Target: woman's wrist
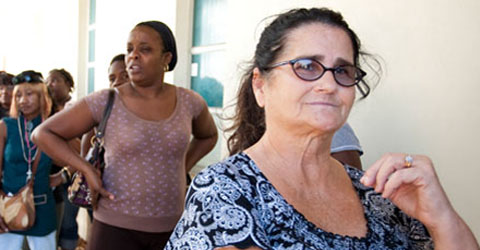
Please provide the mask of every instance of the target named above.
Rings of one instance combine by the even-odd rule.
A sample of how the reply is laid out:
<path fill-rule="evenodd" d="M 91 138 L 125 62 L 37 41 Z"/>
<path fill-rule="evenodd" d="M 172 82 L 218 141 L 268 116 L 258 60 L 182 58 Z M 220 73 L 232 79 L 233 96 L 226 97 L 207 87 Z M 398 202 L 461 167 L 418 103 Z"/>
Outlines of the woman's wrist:
<path fill-rule="evenodd" d="M 439 222 L 433 227 L 427 227 L 430 234 L 431 235 L 435 245 L 435 249 L 479 249 L 476 240 L 471 231 L 467 225 L 461 217 L 453 210 L 441 218 L 438 218 Z"/>

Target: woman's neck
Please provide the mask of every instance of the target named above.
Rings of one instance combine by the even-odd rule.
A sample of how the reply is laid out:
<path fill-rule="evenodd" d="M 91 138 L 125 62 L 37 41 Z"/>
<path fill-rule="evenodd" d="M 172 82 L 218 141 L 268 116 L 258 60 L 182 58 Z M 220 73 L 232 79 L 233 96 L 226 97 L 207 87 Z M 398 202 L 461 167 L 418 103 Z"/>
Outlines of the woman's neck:
<path fill-rule="evenodd" d="M 144 98 L 156 98 L 166 90 L 168 84 L 163 82 L 159 82 L 152 84 L 149 85 L 137 84 L 133 82 L 129 82 L 128 85 L 133 95 Z"/>
<path fill-rule="evenodd" d="M 333 169 L 338 167 L 338 163 L 330 156 L 330 147 L 333 134 L 329 133 L 323 134 L 315 133 L 304 135 L 296 135 L 290 132 L 275 132 L 267 130 L 260 140 L 254 145 L 244 151 L 251 156 L 261 170 L 267 175 L 278 175 L 279 179 L 286 177 L 291 180 L 284 180 L 287 182 L 301 182 L 307 185 L 317 185 L 319 181 L 325 183 L 331 174 Z"/>
<path fill-rule="evenodd" d="M 31 121 L 40 115 L 40 113 L 33 113 L 35 114 L 30 114 L 26 115 L 22 114 L 24 118 L 28 121 Z"/>
<path fill-rule="evenodd" d="M 57 106 L 59 110 L 58 111 L 62 110 L 66 103 L 71 100 L 71 96 L 69 95 L 66 96 L 66 97 L 61 100 L 57 100 L 56 103 Z"/>

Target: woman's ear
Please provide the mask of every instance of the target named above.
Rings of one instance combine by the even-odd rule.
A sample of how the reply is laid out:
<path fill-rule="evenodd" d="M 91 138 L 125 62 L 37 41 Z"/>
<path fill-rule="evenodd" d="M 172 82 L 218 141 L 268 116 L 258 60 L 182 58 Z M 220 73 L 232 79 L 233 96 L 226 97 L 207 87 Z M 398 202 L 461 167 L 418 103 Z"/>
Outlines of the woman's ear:
<path fill-rule="evenodd" d="M 171 61 L 173 56 L 171 52 L 165 52 L 163 56 L 163 61 L 165 65 L 169 65 Z"/>
<path fill-rule="evenodd" d="M 255 98 L 258 106 L 262 108 L 265 106 L 265 97 L 264 90 L 265 82 L 264 78 L 260 72 L 258 68 L 254 68 L 253 72 L 252 81 L 252 87 Z"/>

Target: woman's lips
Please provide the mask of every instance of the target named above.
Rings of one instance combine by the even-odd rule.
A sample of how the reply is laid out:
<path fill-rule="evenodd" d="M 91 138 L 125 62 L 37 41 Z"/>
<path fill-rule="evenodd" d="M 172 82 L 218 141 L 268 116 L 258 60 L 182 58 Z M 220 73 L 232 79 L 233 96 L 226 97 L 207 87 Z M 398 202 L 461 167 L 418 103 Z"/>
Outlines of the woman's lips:
<path fill-rule="evenodd" d="M 316 106 L 325 106 L 338 107 L 339 105 L 334 103 L 322 101 L 314 101 L 312 102 L 308 102 L 305 104 Z"/>
<path fill-rule="evenodd" d="M 130 73 L 139 73 L 141 71 L 141 67 L 137 65 L 131 65 L 129 68 Z"/>

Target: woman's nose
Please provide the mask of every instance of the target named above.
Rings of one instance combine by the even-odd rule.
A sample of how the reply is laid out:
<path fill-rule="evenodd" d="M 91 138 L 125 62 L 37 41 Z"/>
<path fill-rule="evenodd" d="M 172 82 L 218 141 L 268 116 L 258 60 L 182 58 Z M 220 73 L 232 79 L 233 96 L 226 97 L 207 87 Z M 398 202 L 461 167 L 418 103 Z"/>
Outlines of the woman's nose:
<path fill-rule="evenodd" d="M 24 96 L 20 96 L 18 100 L 18 103 L 25 103 L 26 99 Z"/>
<path fill-rule="evenodd" d="M 315 91 L 324 92 L 331 92 L 337 88 L 337 83 L 334 76 L 334 72 L 329 70 L 324 72 L 323 76 L 314 82 L 315 86 L 314 85 Z"/>

